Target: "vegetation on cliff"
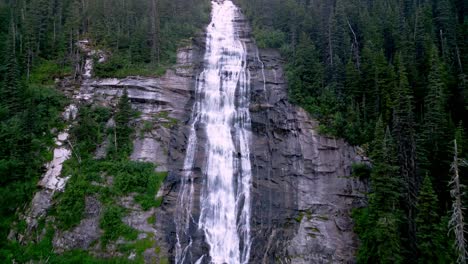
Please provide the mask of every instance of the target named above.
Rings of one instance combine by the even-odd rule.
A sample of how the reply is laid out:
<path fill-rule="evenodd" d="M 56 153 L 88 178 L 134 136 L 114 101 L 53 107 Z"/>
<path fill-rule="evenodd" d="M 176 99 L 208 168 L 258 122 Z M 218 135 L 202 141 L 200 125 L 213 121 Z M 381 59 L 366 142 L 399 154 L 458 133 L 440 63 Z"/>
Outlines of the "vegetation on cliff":
<path fill-rule="evenodd" d="M 375 1 L 342 0 L 324 1 L 302 0 L 237 0 L 251 20 L 258 46 L 280 49 L 286 59 L 290 99 L 303 107 L 321 122 L 321 132 L 348 139 L 351 144 L 363 146 L 372 160 L 372 167 L 354 166 L 360 178 L 369 180 L 371 188 L 367 207 L 355 211 L 356 230 L 361 241 L 357 258 L 360 263 L 446 263 L 466 261 L 463 214 L 463 184 L 467 184 L 465 162 L 468 157 L 468 142 L 465 138 L 468 113 L 468 35 L 467 6 L 463 0 Z M 24 207 L 30 200 L 42 171 L 42 165 L 49 159 L 54 133 L 63 126 L 59 116 L 67 100 L 53 88 L 56 78 L 78 79 L 85 63 L 82 52 L 76 45 L 79 40 L 90 39 L 93 46 L 111 54 L 109 61 L 97 65 L 95 73 L 102 77 L 121 77 L 131 74 L 156 75 L 174 60 L 177 45 L 194 34 L 207 23 L 209 12 L 209 0 L 0 0 L 0 259 L 23 261 L 48 259 L 51 263 L 98 262 L 82 252 L 72 252 L 60 257 L 53 254 L 51 242 L 53 231 L 49 227 L 42 243 L 21 246 L 6 239 L 16 211 Z M 105 233 L 104 244 L 121 236 L 131 239 L 136 235 L 132 229 L 116 219 L 125 214 L 125 210 L 112 204 L 116 195 L 138 193 L 135 199 L 144 209 L 159 205 L 160 201 L 154 200 L 155 191 L 165 175 L 154 173 L 152 164 L 131 163 L 127 158 L 131 148 L 130 135 L 134 132 L 129 125 L 131 112 L 125 95 L 115 114 L 116 127 L 109 131 L 105 124 L 112 114 L 109 109 L 84 107 L 79 112 L 80 124 L 71 130 L 76 155 L 65 164 L 64 172 L 73 176 L 65 193 L 56 196 L 55 214 L 59 228 L 68 229 L 78 224 L 83 214 L 86 195 L 100 193 L 106 209 L 100 224 Z M 111 138 L 107 160 L 93 160 L 94 150 L 107 137 Z M 115 176 L 115 184 L 111 189 L 90 185 L 103 173 Z"/>
<path fill-rule="evenodd" d="M 60 115 L 68 100 L 54 87 L 58 78 L 79 81 L 85 62 L 85 57 L 77 42 L 88 39 L 92 46 L 110 55 L 108 61 L 99 65 L 95 70 L 97 76 L 116 77 L 129 74 L 138 75 L 158 75 L 175 60 L 176 50 L 181 43 L 201 30 L 209 19 L 210 1 L 159 0 L 0 0 L 0 206 L 0 259 L 8 261 L 47 260 L 51 263 L 64 263 L 64 259 L 81 263 L 96 263 L 100 262 L 82 252 L 72 252 L 61 257 L 55 255 L 52 250 L 53 229 L 48 228 L 48 233 L 41 242 L 23 245 L 7 240 L 8 233 L 19 212 L 29 204 L 43 170 L 43 165 L 50 160 L 56 132 L 65 127 Z M 166 173 L 155 173 L 153 164 L 131 162 L 128 157 L 132 147 L 130 136 L 135 137 L 133 128 L 128 126 L 132 111 L 126 97 L 120 104 L 115 114 L 116 128 L 109 132 L 105 125 L 112 114 L 112 109 L 85 106 L 80 109 L 78 126 L 72 127 L 70 141 L 74 149 L 72 158 L 64 164 L 63 174 L 72 175 L 66 192 L 54 197 L 55 205 L 52 213 L 56 218 L 56 224 L 62 229 L 69 229 L 76 225 L 83 216 L 86 195 L 100 194 L 108 215 L 125 214 L 125 212 L 110 206 L 116 197 L 136 192 L 135 200 L 145 210 L 160 204 L 154 197 Z M 112 240 L 124 233 L 133 233 L 118 223 L 107 221 L 104 216 L 100 226 L 106 233 L 104 240 Z M 93 160 L 95 148 L 107 138 L 112 137 L 107 160 Z M 90 184 L 95 181 L 99 184 L 99 175 L 105 173 L 115 177 L 115 186 L 104 188 Z"/>
<path fill-rule="evenodd" d="M 363 146 L 372 159 L 372 170 L 369 174 L 370 188 L 368 207 L 355 211 L 356 230 L 361 240 L 358 256 L 359 263 L 450 263 L 456 261 L 457 256 L 465 256 L 464 247 L 460 247 L 463 232 L 462 221 L 450 221 L 453 227 L 449 233 L 447 216 L 455 200 L 453 219 L 461 219 L 463 198 L 452 182 L 452 198 L 448 185 L 452 175 L 450 167 L 454 155 L 463 160 L 467 157 L 464 131 L 468 122 L 468 99 L 467 80 L 468 60 L 468 31 L 466 2 L 461 0 L 383 1 L 334 0 L 330 1 L 296 0 L 237 0 L 253 24 L 255 38 L 260 47 L 280 48 L 286 59 L 290 98 L 320 120 L 322 133 L 346 138 L 351 144 Z M 459 167 L 458 171 L 460 184 L 466 183 L 466 168 Z M 460 138 L 457 151 L 452 149 L 455 134 Z M 356 166 L 362 179 L 362 167 Z M 457 233 L 457 249 L 453 248 Z"/>

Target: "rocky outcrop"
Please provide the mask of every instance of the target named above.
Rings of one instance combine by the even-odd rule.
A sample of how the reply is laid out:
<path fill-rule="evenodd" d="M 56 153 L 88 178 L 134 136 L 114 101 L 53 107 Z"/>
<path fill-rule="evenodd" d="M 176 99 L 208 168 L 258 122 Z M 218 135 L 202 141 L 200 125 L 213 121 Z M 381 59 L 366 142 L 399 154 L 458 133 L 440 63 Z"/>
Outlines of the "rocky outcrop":
<path fill-rule="evenodd" d="M 250 114 L 252 123 L 251 160 L 253 179 L 251 192 L 252 210 L 251 226 L 252 244 L 250 263 L 353 263 L 357 240 L 350 215 L 352 209 L 362 204 L 366 185 L 350 176 L 352 163 L 363 161 L 354 148 L 342 140 L 320 135 L 317 131 L 318 124 L 304 110 L 289 103 L 287 96 L 287 86 L 283 69 L 284 62 L 278 52 L 273 50 L 258 50 L 250 35 L 251 30 L 241 14 L 236 22 L 237 30 L 248 50 L 247 64 L 250 74 L 251 90 Z M 193 39 L 192 47 L 179 50 L 177 64 L 160 78 L 131 77 L 124 79 L 85 79 L 80 88 L 66 91 L 76 104 L 86 102 L 104 106 L 115 106 L 124 89 L 128 91 L 132 106 L 142 114 L 133 122 L 137 129 L 131 158 L 135 160 L 153 162 L 159 171 L 168 171 L 168 176 L 158 195 L 163 197 L 162 207 L 144 212 L 134 203 L 132 197 L 123 197 L 120 204 L 131 212 L 123 221 L 145 234 L 152 234 L 160 254 L 169 256 L 170 262 L 174 261 L 176 238 L 175 215 L 189 133 L 189 122 L 193 104 L 196 79 L 203 63 L 204 35 Z M 87 197 L 85 217 L 79 225 L 68 231 L 56 233 L 53 243 L 57 253 L 76 248 L 94 251 L 102 250 L 92 243 L 100 237 L 99 220 L 102 209 L 96 197 Z M 53 191 L 45 188 L 36 195 L 25 217 L 35 228 L 39 219 L 45 217 L 52 203 Z M 198 139 L 203 142 L 198 145 L 193 168 L 195 189 L 194 197 L 199 197 L 202 178 L 201 170 L 205 159 L 203 143 L 207 136 L 199 132 Z M 194 242 L 192 263 L 208 251 L 203 235 L 198 229 L 196 221 L 192 221 L 190 230 Z M 157 258 L 154 247 L 144 254 L 146 262 L 151 263 Z M 193 205 L 194 218 L 199 214 L 199 201 L 195 198 Z M 157 221 L 153 224 L 148 222 L 149 218 L 154 216 Z M 97 154 L 105 156 L 104 146 Z M 113 254 L 99 254 L 107 257 Z"/>
<path fill-rule="evenodd" d="M 353 263 L 357 240 L 353 230 L 353 223 L 350 217 L 351 210 L 363 202 L 366 185 L 358 180 L 350 177 L 351 165 L 362 160 L 353 147 L 341 140 L 321 135 L 317 132 L 318 124 L 304 110 L 289 103 L 287 97 L 287 85 L 282 67 L 284 63 L 277 51 L 271 50 L 258 50 L 250 36 L 250 28 L 241 15 L 237 21 L 237 30 L 249 49 L 248 64 L 251 81 L 251 100 L 250 109 L 252 121 L 252 131 L 251 158 L 253 178 L 252 189 L 252 247 L 250 263 Z M 183 128 L 173 140 L 169 152 L 170 156 L 171 172 L 166 187 L 164 223 L 169 250 L 173 254 L 176 241 L 174 230 L 174 214 L 182 169 L 183 156 L 179 155 L 187 144 L 187 129 Z M 206 244 L 197 241 L 203 241 L 194 221 L 191 236 L 196 246 L 192 246 L 192 263 L 206 252 Z M 203 149 L 198 149 L 194 170 L 195 197 L 198 197 L 202 178 L 200 172 L 203 165 Z M 195 198 L 193 214 L 196 220 L 198 213 L 198 202 Z M 199 140 L 203 140 L 204 135 L 199 135 Z"/>
<path fill-rule="evenodd" d="M 170 167 L 168 160 L 169 147 L 175 136 L 180 134 L 176 131 L 182 131 L 190 115 L 191 101 L 197 68 L 197 63 L 202 61 L 200 57 L 203 51 L 197 46 L 178 49 L 177 63 L 162 76 L 158 78 L 140 77 L 130 77 L 123 79 L 91 79 L 91 69 L 87 70 L 86 75 L 79 87 L 75 88 L 76 83 L 64 80 L 57 84 L 73 102 L 63 113 L 64 120 L 70 123 L 64 132 L 59 133 L 56 142 L 57 148 L 54 155 L 54 159 L 47 165 L 47 172 L 38 184 L 42 188 L 37 192 L 28 209 L 19 218 L 26 221 L 27 227 L 25 231 L 18 231 L 14 226 L 9 238 L 21 242 L 38 241 L 43 239 L 34 234 L 45 234 L 45 225 L 41 224 L 45 222 L 54 226 L 54 217 L 47 215 L 54 204 L 54 192 L 66 189 L 66 181 L 69 177 L 62 178 L 61 171 L 62 163 L 72 155 L 68 140 L 68 131 L 77 115 L 78 108 L 83 104 L 90 104 L 108 107 L 112 109 L 116 106 L 123 91 L 127 90 L 132 107 L 139 112 L 138 117 L 131 121 L 136 131 L 133 144 L 133 150 L 130 157 L 132 160 L 150 162 L 156 165 L 156 171 L 167 171 Z M 102 234 L 99 223 L 104 208 L 96 196 L 90 196 L 85 198 L 85 210 L 83 218 L 79 224 L 69 230 L 56 230 L 53 240 L 54 252 L 61 253 L 76 249 L 80 249 L 88 251 L 94 255 L 102 257 L 127 257 L 131 259 L 135 257 L 135 252 L 131 252 L 129 256 L 123 256 L 117 249 L 118 245 L 129 242 L 120 240 L 103 248 L 99 240 Z M 119 204 L 129 212 L 121 221 L 140 232 L 138 240 L 150 240 L 153 246 L 143 252 L 145 262 L 152 263 L 161 261 L 165 255 L 165 250 L 164 227 L 150 219 L 159 219 L 159 209 L 155 208 L 145 211 L 134 200 L 134 196 L 121 197 Z M 103 142 L 96 152 L 96 158 L 106 157 L 107 143 Z M 112 186 L 112 177 L 107 177 L 104 183 L 94 183 Z M 108 127 L 115 126 L 112 118 L 108 123 Z M 184 149 L 180 147 L 178 156 L 183 156 Z M 156 196 L 161 196 L 165 193 L 161 191 Z M 67 150 L 66 155 L 62 155 L 63 150 Z M 172 148 L 172 153 L 177 152 Z"/>
<path fill-rule="evenodd" d="M 287 87 L 282 66 L 283 62 L 278 52 L 271 50 L 260 50 L 258 54 L 253 43 L 250 47 L 251 53 L 249 60 L 251 75 L 252 99 L 251 108 L 253 140 L 252 149 L 252 170 L 254 174 L 253 192 L 253 225 L 255 229 L 253 241 L 252 263 L 353 263 L 357 240 L 353 230 L 353 223 L 350 217 L 351 210 L 363 202 L 366 185 L 358 180 L 350 177 L 351 165 L 363 161 L 353 147 L 341 140 L 321 135 L 317 132 L 318 124 L 301 108 L 291 105 L 287 99 Z"/>
<path fill-rule="evenodd" d="M 54 237 L 53 241 L 53 245 L 57 253 L 61 253 L 68 250 L 76 249 L 91 250 L 91 247 L 98 245 L 94 242 L 96 242 L 102 234 L 102 230 L 99 227 L 99 220 L 102 209 L 101 203 L 99 201 L 96 197 L 90 196 L 92 197 L 86 197 L 85 202 L 85 212 L 84 219 L 80 223 L 80 224 L 69 231 L 57 231 Z"/>
<path fill-rule="evenodd" d="M 73 97 L 78 101 L 113 108 L 117 103 L 124 90 L 126 89 L 133 108 L 139 112 L 138 117 L 132 121 L 136 131 L 133 143 L 133 150 L 130 157 L 133 160 L 155 163 L 157 171 L 168 171 L 172 165 L 168 159 L 171 143 L 178 134 L 178 131 L 183 131 L 190 114 L 191 101 L 197 68 L 197 62 L 201 61 L 197 55 L 201 52 L 198 47 L 179 48 L 177 63 L 162 76 L 158 78 L 130 77 L 123 79 L 93 79 L 85 80 L 78 91 L 74 92 Z M 100 210 L 88 214 L 88 208 L 100 208 L 98 200 L 94 203 L 88 203 L 88 197 L 86 201 L 86 214 L 80 224 L 69 231 L 63 232 L 57 232 L 54 238 L 54 248 L 58 253 L 72 249 L 85 249 L 96 255 L 103 257 L 122 256 L 114 250 L 118 244 L 125 243 L 125 241 L 117 241 L 103 249 L 98 241 L 102 233 L 99 227 Z M 146 263 L 153 263 L 166 254 L 166 240 L 164 236 L 165 227 L 161 225 L 160 209 L 153 208 L 145 212 L 135 201 L 133 196 L 121 198 L 119 205 L 127 209 L 128 213 L 121 221 L 140 232 L 138 240 L 145 240 L 150 236 L 153 246 L 143 252 Z M 103 142 L 96 152 L 96 156 L 105 157 L 107 143 Z M 177 149 L 171 148 L 172 153 L 179 151 L 179 156 L 184 156 L 184 148 Z M 150 218 L 158 219 L 157 223 L 150 223 Z M 158 193 L 158 197 L 164 195 L 164 188 Z M 109 120 L 108 126 L 113 127 L 113 120 Z M 133 258 L 135 253 L 133 251 L 128 257 Z"/>

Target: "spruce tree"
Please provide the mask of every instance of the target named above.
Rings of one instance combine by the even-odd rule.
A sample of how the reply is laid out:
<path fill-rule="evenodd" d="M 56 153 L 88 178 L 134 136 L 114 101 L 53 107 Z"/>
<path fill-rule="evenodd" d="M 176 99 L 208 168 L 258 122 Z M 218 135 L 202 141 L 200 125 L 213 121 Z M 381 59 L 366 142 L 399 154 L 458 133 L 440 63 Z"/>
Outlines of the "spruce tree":
<path fill-rule="evenodd" d="M 424 99 L 424 111 L 423 115 L 422 130 L 419 135 L 419 139 L 421 143 L 418 149 L 418 158 L 420 173 L 424 174 L 429 173 L 433 180 L 435 186 L 446 186 L 449 180 L 449 176 L 447 173 L 450 161 L 449 144 L 452 127 L 450 120 L 450 116 L 447 110 L 448 94 L 445 78 L 447 73 L 444 65 L 439 59 L 436 48 L 433 46 L 430 57 L 431 66 L 428 78 L 427 94 Z M 439 188 L 435 190 L 443 201 L 449 199 L 445 188 Z"/>
<path fill-rule="evenodd" d="M 440 228 L 441 219 L 438 213 L 438 199 L 436 194 L 433 189 L 431 181 L 429 176 L 426 176 L 423 181 L 418 198 L 417 209 L 417 215 L 415 221 L 417 229 L 416 236 L 419 253 L 418 262 L 422 264 L 441 263 L 446 263 L 449 261 L 447 252 L 448 250 L 445 246 L 444 242 L 447 238 L 446 231 Z"/>
<path fill-rule="evenodd" d="M 14 115 L 19 111 L 21 107 L 21 103 L 20 103 L 23 92 L 22 86 L 20 80 L 20 75 L 17 58 L 16 46 L 16 42 L 13 30 L 14 26 L 12 23 L 10 33 L 8 36 L 7 42 L 6 59 L 5 64 L 6 71 L 3 84 L 3 87 L 0 87 L 0 96 L 1 102 L 7 110 L 10 115 Z"/>
<path fill-rule="evenodd" d="M 425 147 L 428 153 L 434 159 L 431 161 L 437 161 L 444 158 L 445 150 L 448 143 L 447 134 L 444 129 L 448 127 L 448 115 L 446 111 L 447 99 L 447 89 L 444 80 L 445 73 L 444 68 L 437 55 L 437 51 L 433 47 L 431 54 L 431 69 L 428 78 L 428 92 L 425 98 L 424 127 L 423 135 L 425 140 Z"/>
<path fill-rule="evenodd" d="M 403 263 L 402 250 L 400 228 L 402 221 L 402 213 L 399 207 L 399 203 L 401 196 L 401 186 L 402 182 L 396 164 L 395 146 L 388 129 L 384 130 L 384 125 L 380 117 L 375 128 L 375 138 L 372 144 L 371 158 L 373 165 L 370 181 L 371 189 L 369 196 L 369 202 L 368 209 L 364 210 L 357 218 L 357 231 L 362 243 L 358 253 L 358 263 Z M 372 226 L 372 229 L 367 229 L 363 226 Z"/>
<path fill-rule="evenodd" d="M 116 108 L 115 120 L 114 137 L 113 147 L 111 150 L 111 155 L 117 156 L 126 157 L 130 150 L 131 142 L 130 135 L 132 130 L 129 123 L 133 114 L 130 101 L 128 95 L 127 89 L 124 89 Z"/>
<path fill-rule="evenodd" d="M 406 240 L 410 243 L 407 245 L 409 254 L 413 256 L 416 249 L 415 225 L 414 223 L 416 199 L 418 192 L 420 181 L 416 173 L 416 155 L 415 124 L 413 109 L 413 98 L 408 81 L 407 73 L 400 56 L 397 56 L 396 62 L 396 66 L 398 74 L 398 84 L 396 88 L 396 93 L 393 112 L 393 131 L 396 141 L 398 153 L 398 163 L 400 167 L 400 172 L 404 181 L 404 192 L 403 203 L 407 219 L 406 235 L 410 236 Z"/>
<path fill-rule="evenodd" d="M 127 89 L 124 89 L 122 95 L 119 100 L 117 107 L 116 119 L 116 123 L 117 127 L 122 128 L 127 127 L 130 120 L 132 110 L 129 98 Z"/>
<path fill-rule="evenodd" d="M 352 98 L 356 100 L 360 97 L 361 89 L 361 83 L 359 70 L 356 67 L 352 60 L 350 59 L 346 65 L 345 70 L 345 76 L 346 74 L 345 82 L 345 88 L 347 92 L 347 96 Z"/>

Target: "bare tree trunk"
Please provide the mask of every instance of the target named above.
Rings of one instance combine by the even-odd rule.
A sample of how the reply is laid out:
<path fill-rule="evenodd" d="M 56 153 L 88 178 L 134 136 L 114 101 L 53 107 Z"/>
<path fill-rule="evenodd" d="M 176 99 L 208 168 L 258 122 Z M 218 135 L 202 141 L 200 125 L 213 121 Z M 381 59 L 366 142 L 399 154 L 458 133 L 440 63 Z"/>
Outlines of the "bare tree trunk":
<path fill-rule="evenodd" d="M 462 264 L 466 264 L 466 257 L 467 253 L 465 245 L 466 241 L 464 237 L 465 230 L 464 227 L 463 209 L 462 200 L 462 192 L 459 177 L 459 167 L 460 163 L 466 163 L 466 161 L 460 160 L 458 157 L 458 151 L 457 142 L 455 138 L 454 143 L 454 160 L 451 168 L 453 172 L 453 176 L 449 184 L 451 187 L 450 193 L 453 199 L 452 208 L 452 214 L 451 218 L 449 222 L 449 228 L 454 231 L 455 235 L 455 246 L 458 254 L 457 263 Z"/>
<path fill-rule="evenodd" d="M 441 46 L 442 56 L 444 59 L 446 54 L 445 51 L 445 44 L 444 46 L 445 42 L 444 44 L 445 40 L 444 42 L 443 32 L 444 31 L 440 30 L 440 36 Z"/>
<path fill-rule="evenodd" d="M 347 18 L 347 23 L 353 35 L 353 45 L 352 53 L 354 53 L 355 54 L 356 66 L 359 72 L 360 72 L 360 61 L 359 46 L 359 42 L 358 42 L 356 34 L 351 25 L 348 19 Z"/>

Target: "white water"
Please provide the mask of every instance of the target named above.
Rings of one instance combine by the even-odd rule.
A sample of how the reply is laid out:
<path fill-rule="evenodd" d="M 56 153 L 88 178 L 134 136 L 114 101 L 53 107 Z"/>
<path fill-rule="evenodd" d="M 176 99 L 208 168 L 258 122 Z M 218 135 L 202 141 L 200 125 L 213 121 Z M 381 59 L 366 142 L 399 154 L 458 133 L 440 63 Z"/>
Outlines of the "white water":
<path fill-rule="evenodd" d="M 204 71 L 200 74 L 196 89 L 196 101 L 193 108 L 191 128 L 184 166 L 184 170 L 178 202 L 182 212 L 178 220 L 177 229 L 176 263 L 185 263 L 189 261 L 187 257 L 191 255 L 192 239 L 188 231 L 190 223 L 196 223 L 205 236 L 205 241 L 209 246 L 209 256 L 212 263 L 225 264 L 248 263 L 251 245 L 250 232 L 250 198 L 251 170 L 249 146 L 250 142 L 250 117 L 249 112 L 250 90 L 249 84 L 250 78 L 246 65 L 247 49 L 237 34 L 234 20 L 239 16 L 239 10 L 230 0 L 212 1 L 212 20 L 207 29 L 205 60 Z M 203 168 L 203 183 L 200 200 L 200 216 L 197 222 L 192 216 L 194 188 L 192 168 L 198 143 L 196 126 L 201 124 L 207 136 L 207 141 L 205 146 L 206 162 Z M 189 236 L 186 242 L 181 241 L 181 236 Z M 201 256 L 196 262 L 201 262 L 205 256 Z"/>

